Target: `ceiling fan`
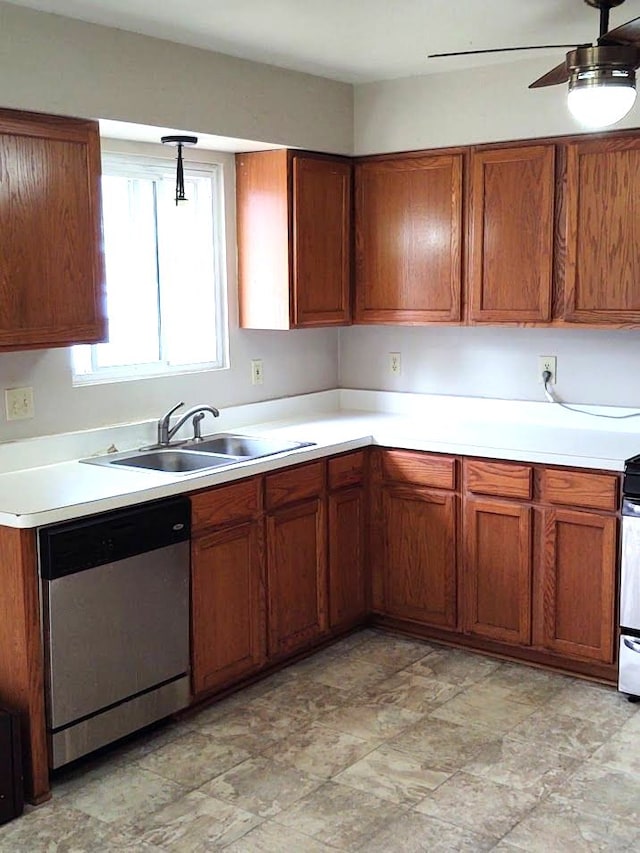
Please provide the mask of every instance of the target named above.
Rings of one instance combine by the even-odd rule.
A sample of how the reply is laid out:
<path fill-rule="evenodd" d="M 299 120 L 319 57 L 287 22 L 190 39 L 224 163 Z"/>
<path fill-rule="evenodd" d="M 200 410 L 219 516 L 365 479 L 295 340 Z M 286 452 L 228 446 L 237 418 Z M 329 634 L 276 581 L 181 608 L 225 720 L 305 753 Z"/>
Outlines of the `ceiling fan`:
<path fill-rule="evenodd" d="M 625 0 L 583 0 L 590 6 L 599 10 L 600 16 L 599 36 L 594 44 L 568 45 L 541 45 L 431 54 L 428 58 L 481 54 L 530 49 L 570 48 L 563 62 L 529 85 L 530 89 L 569 83 L 568 106 L 574 117 L 583 124 L 592 127 L 602 127 L 613 124 L 623 118 L 632 107 L 636 96 L 635 70 L 640 66 L 640 16 L 612 30 L 608 30 L 610 9 L 622 4 Z"/>

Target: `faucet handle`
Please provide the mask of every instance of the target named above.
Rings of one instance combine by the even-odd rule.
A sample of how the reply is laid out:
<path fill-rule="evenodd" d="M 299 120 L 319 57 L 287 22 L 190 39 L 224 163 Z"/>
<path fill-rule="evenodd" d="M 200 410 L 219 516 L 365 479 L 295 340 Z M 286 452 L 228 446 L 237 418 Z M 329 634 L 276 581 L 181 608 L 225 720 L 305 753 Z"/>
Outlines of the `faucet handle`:
<path fill-rule="evenodd" d="M 181 401 L 172 408 L 164 415 L 162 419 L 164 420 L 164 419 L 168 420 L 177 410 L 184 406 L 184 401 Z"/>
<path fill-rule="evenodd" d="M 158 420 L 157 427 L 157 443 L 161 446 L 167 445 L 169 441 L 169 427 L 171 415 L 184 405 L 184 401 L 181 401 L 167 412 Z"/>

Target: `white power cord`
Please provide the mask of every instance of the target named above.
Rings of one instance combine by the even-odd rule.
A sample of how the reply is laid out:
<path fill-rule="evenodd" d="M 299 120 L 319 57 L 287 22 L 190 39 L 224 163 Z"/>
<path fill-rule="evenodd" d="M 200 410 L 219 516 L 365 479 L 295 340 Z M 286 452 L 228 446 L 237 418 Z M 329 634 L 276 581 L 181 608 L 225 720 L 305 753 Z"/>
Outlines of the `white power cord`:
<path fill-rule="evenodd" d="M 544 393 L 548 402 L 556 404 L 567 410 L 590 416 L 608 419 L 626 419 L 640 417 L 640 413 L 632 413 L 624 415 L 610 415 L 592 412 L 565 403 L 558 398 L 554 389 L 550 382 L 551 378 L 551 371 L 545 370 L 542 375 L 544 386 Z"/>

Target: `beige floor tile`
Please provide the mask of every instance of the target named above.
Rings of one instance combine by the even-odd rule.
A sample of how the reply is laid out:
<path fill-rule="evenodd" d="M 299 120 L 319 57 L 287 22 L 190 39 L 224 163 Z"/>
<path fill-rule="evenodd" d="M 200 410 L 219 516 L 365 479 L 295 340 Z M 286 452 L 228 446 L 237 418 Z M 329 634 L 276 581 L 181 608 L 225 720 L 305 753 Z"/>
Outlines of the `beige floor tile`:
<path fill-rule="evenodd" d="M 460 725 L 427 717 L 392 740 L 391 745 L 395 748 L 421 758 L 429 768 L 451 774 L 461 769 L 483 750 L 491 748 L 498 749 L 501 741 L 499 736 L 484 728 Z"/>
<path fill-rule="evenodd" d="M 322 714 L 335 710 L 345 704 L 349 697 L 348 691 L 326 685 L 307 678 L 297 678 L 289 680 L 284 684 L 274 689 L 260 700 L 260 705 L 264 707 L 268 706 L 273 709 L 275 713 L 290 716 L 302 723 L 309 724 Z"/>
<path fill-rule="evenodd" d="M 535 809 L 525 818 L 505 837 L 504 841 L 530 853 L 550 853 L 550 851 L 570 851 L 570 853 L 593 853 L 601 851 L 620 853 L 627 850 L 636 837 L 638 832 L 636 827 L 587 815 L 557 804 L 544 803 Z"/>
<path fill-rule="evenodd" d="M 250 757 L 249 752 L 230 743 L 218 740 L 193 731 L 189 731 L 156 750 L 137 762 L 138 766 L 190 788 L 197 787 Z"/>
<path fill-rule="evenodd" d="M 345 653 L 344 657 L 364 660 L 370 663 L 395 670 L 399 670 L 412 664 L 434 651 L 434 647 L 426 642 L 400 637 L 384 633 L 370 635 L 367 642 L 354 645 L 352 649 Z"/>
<path fill-rule="evenodd" d="M 505 689 L 507 698 L 515 701 L 539 705 L 546 703 L 567 686 L 573 683 L 574 679 L 555 673 L 548 672 L 523 664 L 503 663 L 493 672 L 485 678 L 483 683 L 487 685 L 494 685 Z"/>
<path fill-rule="evenodd" d="M 472 853 L 481 853 L 492 848 L 493 842 L 464 828 L 413 812 L 409 812 L 388 825 L 364 844 L 361 849 L 370 853 L 424 853 Z"/>
<path fill-rule="evenodd" d="M 625 696 L 613 688 L 582 681 L 573 678 L 568 684 L 547 703 L 546 707 L 550 713 L 557 713 L 603 723 L 610 726 L 616 723 L 623 724 L 632 718 L 638 711 L 638 706 L 628 702 Z"/>
<path fill-rule="evenodd" d="M 640 786 L 640 733 L 636 731 L 637 727 L 624 725 L 609 740 L 593 753 L 594 760 L 635 776 Z"/>
<path fill-rule="evenodd" d="M 391 821 L 405 814 L 405 809 L 364 792 L 329 782 L 283 812 L 276 818 L 276 822 L 310 836 L 332 847 L 349 850 L 355 849 Z"/>
<path fill-rule="evenodd" d="M 511 786 L 502 785 L 461 772 L 451 777 L 414 807 L 419 812 L 449 822 L 488 838 L 497 841 L 510 830 L 537 804 L 538 800 L 535 795 Z"/>
<path fill-rule="evenodd" d="M 313 723 L 308 727 L 296 733 L 266 750 L 263 754 L 266 758 L 289 765 L 316 777 L 326 779 L 330 778 L 375 748 L 375 743 Z"/>
<path fill-rule="evenodd" d="M 270 821 L 266 821 L 258 827 L 224 849 L 230 853 L 286 853 L 326 853 L 330 853 L 335 849 L 290 828 L 286 828 Z"/>
<path fill-rule="evenodd" d="M 188 789 L 183 785 L 178 784 L 134 765 L 116 766 L 105 773 L 89 774 L 86 781 L 61 797 L 61 802 L 70 807 L 86 813 L 100 820 L 115 824 L 119 827 L 136 822 L 143 815 L 151 813 L 185 795 Z"/>
<path fill-rule="evenodd" d="M 229 804 L 195 791 L 163 808 L 139 822 L 135 827 L 141 841 L 154 845 L 160 849 L 177 853 L 203 853 L 210 850 L 217 850 L 234 841 L 261 823 L 262 818 Z"/>
<path fill-rule="evenodd" d="M 499 784 L 516 787 L 540 797 L 559 789 L 578 766 L 580 761 L 564 753 L 546 748 L 540 743 L 520 741 L 506 736 L 501 742 L 497 742 L 478 752 L 477 756 L 464 767 L 464 771 L 473 775 L 489 779 Z"/>
<path fill-rule="evenodd" d="M 380 682 L 372 688 L 365 691 L 357 698 L 365 703 L 394 705 L 409 710 L 425 714 L 436 707 L 452 698 L 460 691 L 453 685 L 415 674 L 407 670 L 403 670 Z"/>
<path fill-rule="evenodd" d="M 473 684 L 498 669 L 500 662 L 480 655 L 457 650 L 440 648 L 410 666 L 408 670 L 413 673 L 425 677 L 432 677 L 439 681 L 454 684 L 460 691 Z"/>
<path fill-rule="evenodd" d="M 256 700 L 248 706 L 231 711 L 194 729 L 207 737 L 211 737 L 220 742 L 225 742 L 256 755 L 273 743 L 286 737 L 303 726 L 304 722 L 294 715 L 281 708 Z"/>
<path fill-rule="evenodd" d="M 558 750 L 579 758 L 586 759 L 603 744 L 609 734 L 606 725 L 588 720 L 551 713 L 544 706 L 510 731 L 509 736 L 526 742 L 539 743 L 547 748 Z"/>
<path fill-rule="evenodd" d="M 343 732 L 365 740 L 381 741 L 393 737 L 422 718 L 423 714 L 390 705 L 362 704 L 355 702 L 346 704 L 340 709 L 321 716 L 317 721 L 322 725 L 333 730 Z"/>
<path fill-rule="evenodd" d="M 351 692 L 364 690 L 373 686 L 389 676 L 393 672 L 393 668 L 381 666 L 359 658 L 348 657 L 344 658 L 337 657 L 328 662 L 323 662 L 317 666 L 310 665 L 304 673 L 305 677 L 328 686 Z"/>
<path fill-rule="evenodd" d="M 247 761 L 233 768 L 200 788 L 200 792 L 232 804 L 262 817 L 273 817 L 299 799 L 320 786 L 321 781 L 293 767 L 271 761 L 261 756 Z"/>
<path fill-rule="evenodd" d="M 513 701 L 508 698 L 508 692 L 503 688 L 481 682 L 470 687 L 439 706 L 428 715 L 433 718 L 458 723 L 462 725 L 471 724 L 485 727 L 496 733 L 506 733 L 534 713 L 536 706 Z"/>
<path fill-rule="evenodd" d="M 53 801 L 26 813 L 20 818 L 0 828 L 0 853 L 41 853 L 52 851 L 73 851 L 77 853 L 81 851 L 111 851 L 138 850 L 153 853 L 159 848 L 135 840 L 117 828 L 85 813 L 71 808 L 60 802 Z"/>
<path fill-rule="evenodd" d="M 607 820 L 625 821 L 630 822 L 640 827 L 640 777 L 599 763 L 595 759 L 582 764 L 563 786 L 549 796 L 549 801 L 559 804 L 572 805 L 576 810 Z"/>
<path fill-rule="evenodd" d="M 425 761 L 395 749 L 387 745 L 382 745 L 334 777 L 336 782 L 371 793 L 385 800 L 406 805 L 414 805 L 424 798 L 427 793 L 435 788 L 448 778 L 448 772 L 431 769 Z"/>

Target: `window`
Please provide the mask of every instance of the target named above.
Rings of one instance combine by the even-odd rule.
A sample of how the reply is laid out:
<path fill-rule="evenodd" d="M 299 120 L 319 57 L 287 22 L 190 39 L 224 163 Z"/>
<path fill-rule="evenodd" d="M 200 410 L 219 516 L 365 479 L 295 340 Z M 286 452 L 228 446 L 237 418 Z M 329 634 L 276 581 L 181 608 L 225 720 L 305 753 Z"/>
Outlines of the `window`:
<path fill-rule="evenodd" d="M 121 155 L 109 155 L 103 161 L 102 191 L 109 337 L 108 343 L 72 347 L 72 364 L 75 384 L 120 380 L 223 367 L 227 366 L 226 312 L 222 257 L 223 236 L 222 232 L 223 210 L 220 165 L 185 166 L 185 189 L 188 201 L 175 206 L 175 160 L 153 160 Z"/>

